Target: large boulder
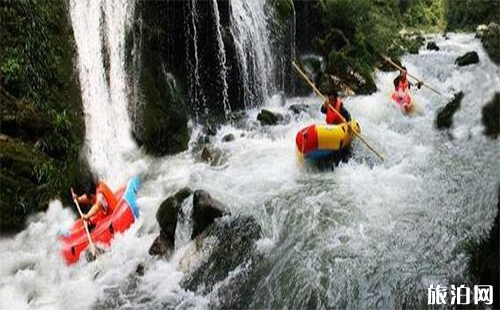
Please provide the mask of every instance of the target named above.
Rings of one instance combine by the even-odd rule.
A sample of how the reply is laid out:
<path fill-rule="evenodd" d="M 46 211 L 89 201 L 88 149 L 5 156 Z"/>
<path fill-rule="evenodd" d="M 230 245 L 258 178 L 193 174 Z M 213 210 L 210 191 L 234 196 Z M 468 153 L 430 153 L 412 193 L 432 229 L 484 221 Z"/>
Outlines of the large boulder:
<path fill-rule="evenodd" d="M 453 99 L 443 108 L 439 110 L 436 120 L 436 125 L 438 129 L 447 129 L 451 127 L 453 122 L 453 116 L 458 109 L 459 109 L 464 95 L 463 92 L 458 92 L 460 93 L 455 94 Z"/>
<path fill-rule="evenodd" d="M 203 232 L 207 227 L 213 223 L 215 219 L 231 213 L 227 209 L 222 203 L 215 199 L 211 197 L 209 193 L 203 190 L 196 190 L 193 195 L 193 209 L 192 213 L 193 225 L 193 230 L 191 238 L 193 239 Z"/>
<path fill-rule="evenodd" d="M 161 232 L 154 242 L 149 251 L 150 255 L 161 255 L 169 257 L 175 247 L 175 232 L 177 224 L 178 215 L 181 210 L 182 204 L 185 199 L 189 197 L 192 193 L 189 188 L 183 188 L 177 192 L 172 196 L 169 197 L 162 202 L 156 214 L 156 218 L 161 230 Z"/>
<path fill-rule="evenodd" d="M 482 121 L 485 127 L 484 134 L 496 140 L 500 132 L 500 93 L 496 93 L 493 99 L 483 107 L 482 112 Z"/>
<path fill-rule="evenodd" d="M 253 217 L 231 217 L 226 220 L 217 222 L 206 230 L 204 235 L 206 236 L 201 242 L 208 239 L 212 242 L 215 238 L 215 244 L 205 260 L 198 268 L 191 273 L 182 281 L 181 286 L 186 289 L 199 292 L 206 294 L 214 291 L 220 304 L 224 308 L 236 308 L 241 307 L 241 301 L 252 289 L 252 281 L 249 280 L 261 258 L 256 249 L 255 243 L 262 235 L 261 228 Z M 215 288 L 220 284 L 220 287 Z"/>
<path fill-rule="evenodd" d="M 500 27 L 497 23 L 491 22 L 488 26 L 487 30 L 481 40 L 485 49 L 489 56 L 492 61 L 498 65 L 500 62 Z"/>
<path fill-rule="evenodd" d="M 262 126 L 266 126 L 275 125 L 279 123 L 280 118 L 278 115 L 278 114 L 272 112 L 266 109 L 262 109 L 260 113 L 258 114 L 257 119 L 259 121 Z"/>
<path fill-rule="evenodd" d="M 479 63 L 479 57 L 477 53 L 478 52 L 472 51 L 471 52 L 467 52 L 467 53 L 459 57 L 455 60 L 455 64 L 456 64 L 459 66 L 467 66 L 467 65 Z"/>

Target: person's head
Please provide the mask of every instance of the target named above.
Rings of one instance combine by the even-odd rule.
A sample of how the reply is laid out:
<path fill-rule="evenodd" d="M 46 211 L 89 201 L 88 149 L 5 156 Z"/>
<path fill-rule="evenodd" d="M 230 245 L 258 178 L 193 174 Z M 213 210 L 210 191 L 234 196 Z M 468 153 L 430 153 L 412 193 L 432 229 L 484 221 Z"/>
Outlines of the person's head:
<path fill-rule="evenodd" d="M 407 71 L 406 67 L 402 67 L 403 70 L 400 71 L 400 75 L 401 77 L 406 79 L 407 75 Z"/>
<path fill-rule="evenodd" d="M 88 181 L 85 185 L 84 190 L 86 191 L 84 192 L 88 199 L 91 199 L 94 195 L 95 197 L 96 191 L 96 185 L 94 181 Z"/>
<path fill-rule="evenodd" d="M 328 99 L 333 100 L 337 99 L 338 95 L 337 90 L 333 89 L 328 93 Z"/>

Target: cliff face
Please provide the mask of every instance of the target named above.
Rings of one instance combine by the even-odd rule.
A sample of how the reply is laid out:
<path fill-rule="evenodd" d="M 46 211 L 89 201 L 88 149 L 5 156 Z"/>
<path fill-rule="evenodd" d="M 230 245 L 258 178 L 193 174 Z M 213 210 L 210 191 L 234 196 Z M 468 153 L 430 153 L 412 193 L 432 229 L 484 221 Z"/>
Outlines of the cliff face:
<path fill-rule="evenodd" d="M 0 229 L 1 233 L 19 230 L 23 227 L 27 215 L 32 212 L 46 209 L 49 200 L 57 196 L 69 203 L 69 186 L 75 186 L 87 170 L 85 165 L 80 163 L 79 154 L 84 138 L 84 125 L 80 90 L 74 69 L 75 52 L 72 32 L 65 1 L 7 1 L 0 4 L 0 105 Z"/>

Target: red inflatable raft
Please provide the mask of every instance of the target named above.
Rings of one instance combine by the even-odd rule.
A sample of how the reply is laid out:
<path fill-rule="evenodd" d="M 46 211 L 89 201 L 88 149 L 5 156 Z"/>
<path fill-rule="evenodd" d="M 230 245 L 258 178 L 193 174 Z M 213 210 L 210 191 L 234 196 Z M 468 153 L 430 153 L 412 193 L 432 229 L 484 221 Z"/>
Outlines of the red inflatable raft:
<path fill-rule="evenodd" d="M 392 95 L 392 99 L 403 109 L 404 113 L 410 113 L 412 110 L 412 102 L 411 98 L 408 93 L 407 95 L 406 92 L 402 97 L 396 90 Z"/>
<path fill-rule="evenodd" d="M 139 210 L 136 201 L 136 194 L 140 184 L 139 177 L 134 177 L 123 187 L 119 189 L 114 193 L 118 202 L 112 214 L 100 219 L 90 230 L 90 234 L 94 243 L 109 246 L 111 241 L 116 233 L 121 233 L 127 230 L 135 221 L 139 216 Z M 75 263 L 79 260 L 81 253 L 87 249 L 88 245 L 88 239 L 83 225 L 83 221 L 79 218 L 70 229 L 59 233 L 59 238 L 62 245 L 61 254 L 68 265 Z"/>

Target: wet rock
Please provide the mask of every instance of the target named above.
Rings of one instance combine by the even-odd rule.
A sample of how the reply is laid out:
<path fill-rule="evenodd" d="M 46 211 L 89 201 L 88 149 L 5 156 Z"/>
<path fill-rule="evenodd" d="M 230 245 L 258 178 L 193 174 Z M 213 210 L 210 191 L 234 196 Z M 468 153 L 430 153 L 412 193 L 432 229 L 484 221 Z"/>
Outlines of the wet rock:
<path fill-rule="evenodd" d="M 155 240 L 149 250 L 150 255 L 163 255 L 168 257 L 174 249 L 175 241 L 175 230 L 177 225 L 178 215 L 181 209 L 183 201 L 192 194 L 190 188 L 183 188 L 163 201 L 156 214 L 156 218 L 161 230 L 160 235 Z"/>
<path fill-rule="evenodd" d="M 202 150 L 199 158 L 212 166 L 217 166 L 223 163 L 225 159 L 223 155 L 224 155 L 223 151 L 219 148 L 209 145 L 205 145 Z"/>
<path fill-rule="evenodd" d="M 201 155 L 200 155 L 202 160 L 209 163 L 212 161 L 213 157 L 212 152 L 211 152 L 209 147 L 208 146 L 204 146 L 202 150 Z"/>
<path fill-rule="evenodd" d="M 274 125 L 278 124 L 279 118 L 276 114 L 266 109 L 262 109 L 260 113 L 258 114 L 257 119 L 260 123 L 263 126 L 267 126 Z"/>
<path fill-rule="evenodd" d="M 481 41 L 482 41 L 484 47 L 491 60 L 498 65 L 500 62 L 500 26 L 492 21 L 488 26 L 487 30 L 483 37 Z"/>
<path fill-rule="evenodd" d="M 297 115 L 298 114 L 305 113 L 309 111 L 309 106 L 306 104 L 294 104 L 289 107 L 289 110 L 293 112 L 293 113 Z"/>
<path fill-rule="evenodd" d="M 215 219 L 231 213 L 227 209 L 222 203 L 211 197 L 209 193 L 203 190 L 196 190 L 193 195 L 193 209 L 192 213 L 193 225 L 193 230 L 191 238 L 194 239 L 201 233 L 211 224 L 213 223 Z"/>
<path fill-rule="evenodd" d="M 496 140 L 500 132 L 500 93 L 496 93 L 493 99 L 483 107 L 482 112 L 482 121 L 485 127 L 484 134 Z"/>
<path fill-rule="evenodd" d="M 230 133 L 228 134 L 227 134 L 222 138 L 222 142 L 230 142 L 235 140 L 235 138 L 234 134 Z"/>
<path fill-rule="evenodd" d="M 482 24 L 477 26 L 475 34 L 475 37 L 481 39 L 485 36 L 488 30 L 488 26 L 484 24 Z"/>
<path fill-rule="evenodd" d="M 181 286 L 189 290 L 194 291 L 211 292 L 214 286 L 223 280 L 228 278 L 229 273 L 232 273 L 231 277 L 221 285 L 225 286 L 217 291 L 221 295 L 222 299 L 222 303 L 236 303 L 243 296 L 239 295 L 245 290 L 245 285 L 249 285 L 248 277 L 256 263 L 260 258 L 256 250 L 255 243 L 262 235 L 261 228 L 253 217 L 235 217 L 222 221 L 218 221 L 205 230 L 205 240 L 215 238 L 216 244 L 209 255 L 208 259 L 192 273 L 183 280 Z M 237 268 L 239 272 L 235 272 Z"/>
<path fill-rule="evenodd" d="M 143 276 L 144 274 L 145 269 L 144 264 L 141 263 L 137 265 L 136 270 L 137 271 L 135 271 L 138 276 Z"/>
<path fill-rule="evenodd" d="M 150 248 L 149 249 L 149 254 L 152 256 L 159 256 L 164 257 L 168 259 L 173 254 L 175 247 L 174 241 L 173 241 L 162 232 L 160 232 L 160 234 L 153 242 Z"/>
<path fill-rule="evenodd" d="M 476 51 L 471 51 L 459 57 L 455 60 L 455 64 L 456 64 L 459 66 L 467 66 L 467 65 L 479 63 L 479 57 Z"/>
<path fill-rule="evenodd" d="M 434 41 L 431 41 L 427 43 L 427 50 L 430 50 L 439 51 L 440 49 Z"/>
<path fill-rule="evenodd" d="M 439 110 L 436 120 L 436 124 L 438 129 L 447 129 L 451 127 L 453 122 L 453 116 L 459 108 L 464 95 L 463 92 L 458 92 L 460 93 L 455 94 L 453 99 L 443 108 Z"/>

